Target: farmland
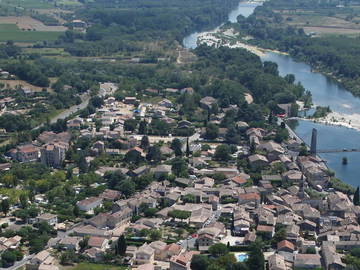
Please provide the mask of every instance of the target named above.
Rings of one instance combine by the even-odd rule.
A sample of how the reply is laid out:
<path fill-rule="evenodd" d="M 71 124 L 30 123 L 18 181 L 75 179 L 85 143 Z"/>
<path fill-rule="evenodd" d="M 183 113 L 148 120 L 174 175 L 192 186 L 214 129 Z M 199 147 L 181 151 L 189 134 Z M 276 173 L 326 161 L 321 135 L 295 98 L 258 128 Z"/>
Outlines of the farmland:
<path fill-rule="evenodd" d="M 18 28 L 15 24 L 0 24 L 0 42 L 5 42 L 9 40 L 11 40 L 15 42 L 28 42 L 49 41 L 53 41 L 57 39 L 61 34 L 61 32 L 41 31 L 23 31 Z"/>

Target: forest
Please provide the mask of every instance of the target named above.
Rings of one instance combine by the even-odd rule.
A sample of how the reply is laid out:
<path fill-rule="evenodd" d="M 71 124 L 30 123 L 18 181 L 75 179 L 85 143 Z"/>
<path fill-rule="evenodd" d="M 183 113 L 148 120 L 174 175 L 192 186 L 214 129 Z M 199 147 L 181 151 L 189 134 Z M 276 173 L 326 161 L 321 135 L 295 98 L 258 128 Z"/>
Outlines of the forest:
<path fill-rule="evenodd" d="M 96 1 L 84 1 L 84 7 L 76 11 L 76 17 L 88 22 L 90 26 L 87 30 L 86 34 L 81 34 L 70 31 L 66 32 L 60 39 L 57 46 L 65 47 L 66 51 L 75 56 L 92 56 L 109 55 L 120 51 L 125 52 L 140 50 L 143 46 L 139 41 L 155 41 L 164 40 L 171 41 L 176 40 L 181 42 L 184 37 L 194 31 L 207 29 L 219 24 L 227 19 L 228 12 L 238 4 L 238 0 L 228 0 L 224 1 L 216 0 L 211 0 L 202 1 L 198 0 L 192 1 L 188 0 L 182 1 L 171 0 L 149 1 L 142 0 L 117 2 L 111 1 L 98 0 Z"/>

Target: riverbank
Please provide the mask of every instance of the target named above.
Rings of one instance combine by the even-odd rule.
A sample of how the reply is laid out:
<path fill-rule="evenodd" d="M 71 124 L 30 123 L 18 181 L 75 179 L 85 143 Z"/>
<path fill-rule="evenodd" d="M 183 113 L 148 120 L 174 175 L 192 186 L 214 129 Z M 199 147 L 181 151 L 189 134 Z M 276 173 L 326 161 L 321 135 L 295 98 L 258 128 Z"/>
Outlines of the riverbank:
<path fill-rule="evenodd" d="M 205 44 L 208 46 L 222 47 L 237 48 L 243 48 L 260 57 L 266 56 L 266 53 L 271 52 L 286 55 L 288 55 L 288 53 L 276 50 L 272 50 L 263 48 L 253 45 L 246 43 L 246 40 L 251 39 L 251 37 L 245 37 L 240 39 L 240 33 L 235 32 L 235 31 L 232 27 L 222 28 L 224 27 L 219 27 L 211 31 L 205 32 L 198 35 L 197 45 Z"/>
<path fill-rule="evenodd" d="M 300 118 L 302 117 L 294 118 L 292 119 L 298 119 L 307 121 L 311 121 L 315 123 L 318 123 L 327 125 L 340 126 L 353 129 L 360 131 L 360 114 L 356 113 L 352 114 L 347 114 L 336 112 L 330 112 L 330 113 L 325 116 L 326 117 L 316 118 Z"/>

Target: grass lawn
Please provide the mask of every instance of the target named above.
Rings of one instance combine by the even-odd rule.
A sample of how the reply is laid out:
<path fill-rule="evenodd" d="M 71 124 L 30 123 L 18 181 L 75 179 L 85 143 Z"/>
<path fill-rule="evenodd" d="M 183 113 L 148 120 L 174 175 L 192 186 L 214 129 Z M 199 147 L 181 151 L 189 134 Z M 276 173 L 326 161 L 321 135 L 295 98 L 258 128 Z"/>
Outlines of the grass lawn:
<path fill-rule="evenodd" d="M 53 41 L 57 39 L 62 33 L 63 32 L 54 32 L 26 31 L 22 31 L 14 24 L 0 24 L 0 42 L 4 42 L 10 40 L 14 41 L 15 42 L 26 42 L 49 41 Z"/>
<path fill-rule="evenodd" d="M 83 263 L 80 263 L 73 267 L 69 268 L 67 267 L 62 269 L 65 270 L 65 269 L 68 270 L 124 270 L 129 269 L 129 268 L 118 266 L 102 264 Z"/>

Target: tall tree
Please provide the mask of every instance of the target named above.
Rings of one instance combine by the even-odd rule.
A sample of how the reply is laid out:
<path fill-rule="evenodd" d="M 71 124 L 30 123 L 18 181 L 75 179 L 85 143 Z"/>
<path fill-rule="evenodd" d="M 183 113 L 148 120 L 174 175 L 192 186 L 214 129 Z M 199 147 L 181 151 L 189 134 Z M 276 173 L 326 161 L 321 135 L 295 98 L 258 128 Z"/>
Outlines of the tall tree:
<path fill-rule="evenodd" d="M 177 138 L 176 138 L 172 141 L 171 145 L 171 149 L 175 150 L 174 151 L 176 156 L 182 156 L 182 145 L 181 141 Z"/>
<path fill-rule="evenodd" d="M 146 135 L 142 137 L 140 147 L 143 149 L 148 149 L 150 145 L 150 142 L 148 136 L 146 136 Z"/>
<path fill-rule="evenodd" d="M 251 269 L 264 270 L 265 261 L 261 246 L 261 243 L 257 242 L 255 242 L 250 246 L 250 250 L 248 259 L 246 262 L 250 270 Z"/>
<path fill-rule="evenodd" d="M 186 151 L 186 156 L 189 157 L 191 153 L 190 150 L 189 142 L 189 138 L 187 138 Z"/>
<path fill-rule="evenodd" d="M 6 216 L 10 209 L 10 205 L 8 199 L 4 199 L 3 201 L 2 199 L 1 206 L 2 211 L 5 215 Z"/>
<path fill-rule="evenodd" d="M 353 200 L 354 205 L 360 205 L 360 191 L 359 186 L 358 186 L 355 192 Z"/>
<path fill-rule="evenodd" d="M 126 252 L 127 245 L 126 240 L 124 236 L 125 235 L 121 235 L 118 239 L 116 246 L 116 254 L 119 255 L 124 256 Z"/>

